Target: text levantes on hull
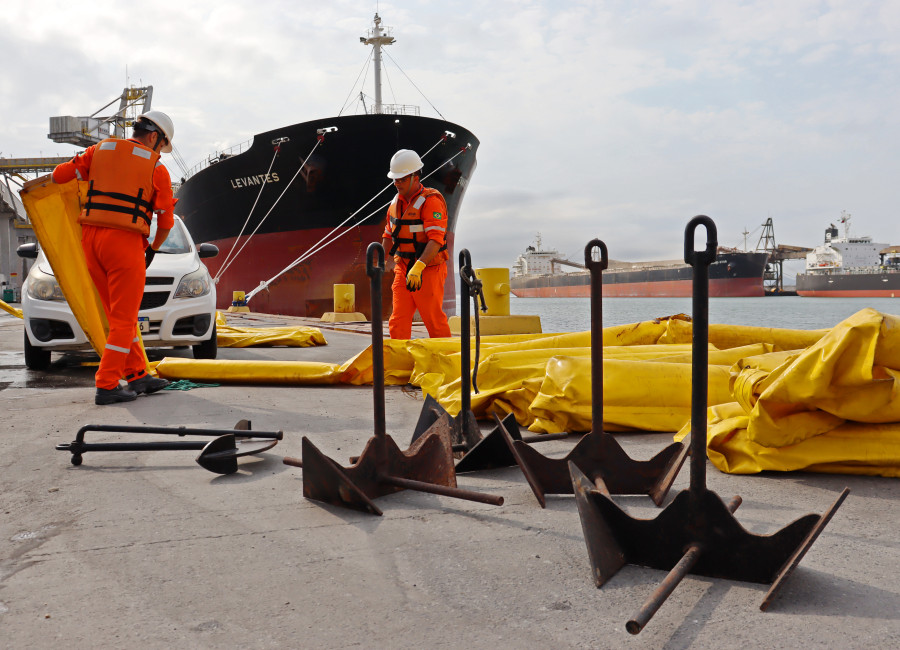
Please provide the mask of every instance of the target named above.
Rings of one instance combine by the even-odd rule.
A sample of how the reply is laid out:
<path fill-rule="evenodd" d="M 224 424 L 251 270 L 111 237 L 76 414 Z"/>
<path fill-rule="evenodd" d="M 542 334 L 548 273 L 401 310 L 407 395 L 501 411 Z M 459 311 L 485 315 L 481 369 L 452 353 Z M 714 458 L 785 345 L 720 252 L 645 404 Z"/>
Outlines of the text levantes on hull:
<path fill-rule="evenodd" d="M 260 185 L 267 182 L 269 183 L 278 182 L 280 180 L 277 172 L 273 172 L 268 174 L 261 174 L 253 176 L 229 179 L 231 185 L 234 189 Z"/>

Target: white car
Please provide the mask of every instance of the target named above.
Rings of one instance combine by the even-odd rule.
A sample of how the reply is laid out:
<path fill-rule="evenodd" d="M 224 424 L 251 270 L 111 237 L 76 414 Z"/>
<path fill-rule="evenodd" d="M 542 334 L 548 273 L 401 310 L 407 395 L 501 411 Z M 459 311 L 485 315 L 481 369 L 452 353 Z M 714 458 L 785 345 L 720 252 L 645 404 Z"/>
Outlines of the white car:
<path fill-rule="evenodd" d="M 215 245 L 206 243 L 195 246 L 181 219 L 176 216 L 174 226 L 147 271 L 145 289 L 139 315 L 139 322 L 145 347 L 167 347 L 192 346 L 195 359 L 214 359 L 217 354 L 216 329 L 216 295 L 215 284 L 201 258 L 213 257 L 219 253 Z M 34 371 L 49 368 L 52 351 L 88 350 L 91 346 L 66 301 L 45 256 L 34 242 L 18 246 L 17 253 L 20 257 L 35 259 L 23 286 L 21 302 L 25 324 L 24 349 L 26 366 Z M 150 239 L 154 236 L 156 223 L 154 219 Z"/>

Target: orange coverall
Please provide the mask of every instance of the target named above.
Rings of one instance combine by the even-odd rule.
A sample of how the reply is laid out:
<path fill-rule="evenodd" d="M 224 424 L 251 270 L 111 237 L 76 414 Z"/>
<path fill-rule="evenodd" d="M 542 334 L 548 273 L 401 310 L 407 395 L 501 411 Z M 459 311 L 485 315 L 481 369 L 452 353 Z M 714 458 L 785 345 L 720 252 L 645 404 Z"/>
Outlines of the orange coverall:
<path fill-rule="evenodd" d="M 136 332 L 137 319 L 145 285 L 145 263 L 144 250 L 148 243 L 145 236 L 136 231 L 83 223 L 82 228 L 82 244 L 89 272 L 99 294 L 109 325 L 107 340 L 95 378 L 96 388 L 113 389 L 119 385 L 119 380 L 126 377 L 131 381 L 144 375 L 146 371 L 145 362 Z M 157 229 L 168 230 L 174 226 L 173 209 L 174 205 L 170 176 L 166 167 L 160 164 L 154 168 L 152 179 L 153 190 L 150 199 L 153 211 L 157 213 Z M 67 162 L 59 165 L 53 171 L 53 180 L 57 183 L 66 183 L 76 178 L 89 182 L 91 163 L 97 144 Z"/>
<path fill-rule="evenodd" d="M 391 339 L 410 339 L 412 320 L 417 309 L 431 337 L 450 337 L 451 333 L 446 315 L 442 309 L 445 282 L 447 274 L 446 253 L 438 253 L 432 261 L 422 272 L 422 284 L 419 290 L 411 293 L 406 287 L 406 277 L 409 269 L 415 261 L 397 257 L 392 286 L 393 310 L 388 322 Z M 443 246 L 445 242 L 445 229 L 447 225 L 447 216 L 443 201 L 438 197 L 428 196 L 419 211 L 423 223 L 425 236 Z M 400 215 L 404 214 L 409 206 L 422 192 L 420 191 L 408 201 L 398 195 L 397 211 Z M 387 239 L 392 237 L 392 225 L 388 216 L 383 237 Z"/>

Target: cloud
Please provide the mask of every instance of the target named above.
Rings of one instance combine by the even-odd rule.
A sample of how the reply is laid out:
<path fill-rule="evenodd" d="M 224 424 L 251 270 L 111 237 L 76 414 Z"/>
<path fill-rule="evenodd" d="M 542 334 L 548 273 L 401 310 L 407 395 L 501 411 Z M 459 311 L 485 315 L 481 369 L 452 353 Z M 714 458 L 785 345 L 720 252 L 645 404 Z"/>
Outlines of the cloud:
<path fill-rule="evenodd" d="M 480 139 L 479 164 L 462 209 L 457 238 L 488 266 L 508 266 L 540 230 L 546 243 L 576 254 L 592 236 L 602 237 L 616 260 L 666 259 L 679 256 L 684 225 L 693 214 L 706 213 L 716 219 L 722 244 L 743 245 L 743 231 L 755 231 L 771 214 L 779 242 L 808 246 L 819 242 L 822 228 L 845 208 L 855 214 L 855 230 L 885 241 L 899 240 L 895 222 L 897 162 L 900 2 L 752 1 L 654 0 L 642 3 L 532 0 L 498 0 L 488 4 L 446 0 L 408 4 L 380 2 L 380 13 L 398 41 L 387 50 L 385 102 L 418 103 L 429 116 L 432 102 L 447 119 L 467 127 Z M 0 148 L 4 156 L 69 155 L 73 149 L 45 138 L 50 115 L 89 115 L 115 96 L 126 83 L 154 85 L 154 107 L 168 111 L 176 120 L 176 147 L 190 166 L 218 150 L 283 125 L 332 115 L 357 100 L 353 84 L 369 56 L 359 39 L 371 25 L 373 3 L 361 0 L 245 2 L 197 0 L 190 3 L 156 0 L 151 11 L 164 18 L 158 26 L 111 0 L 96 0 L 87 7 L 59 1 L 35 0 L 5 7 L 0 19 L 8 50 L 19 58 L 0 71 Z M 365 91 L 372 95 L 369 69 Z"/>

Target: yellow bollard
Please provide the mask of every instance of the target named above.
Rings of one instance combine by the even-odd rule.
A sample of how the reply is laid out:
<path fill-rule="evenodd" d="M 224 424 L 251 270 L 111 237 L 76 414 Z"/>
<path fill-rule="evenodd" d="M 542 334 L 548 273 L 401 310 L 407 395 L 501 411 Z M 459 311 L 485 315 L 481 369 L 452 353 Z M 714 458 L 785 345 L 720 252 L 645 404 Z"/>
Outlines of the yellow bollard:
<path fill-rule="evenodd" d="M 484 268 L 475 270 L 475 274 L 482 282 L 487 312 L 479 312 L 479 326 L 481 335 L 495 335 L 541 333 L 540 317 L 536 315 L 510 315 L 509 268 Z M 461 329 L 459 316 L 453 316 L 448 320 L 452 335 L 459 336 Z M 474 314 L 470 319 L 470 330 L 474 336 L 475 328 Z M 467 295 L 464 299 L 470 299 Z"/>
<path fill-rule="evenodd" d="M 335 284 L 333 287 L 334 307 L 334 311 L 338 313 L 351 313 L 355 312 L 355 285 L 351 284 Z"/>
<path fill-rule="evenodd" d="M 231 304 L 226 311 L 231 312 L 249 312 L 250 310 L 247 305 L 245 292 L 241 291 L 233 291 L 233 299 Z"/>
<path fill-rule="evenodd" d="M 510 316 L 510 307 L 509 268 L 484 268 L 475 270 L 476 277 L 482 281 L 486 305 L 489 311 L 480 313 L 485 316 Z"/>
<path fill-rule="evenodd" d="M 320 320 L 324 322 L 335 322 L 368 321 L 363 314 L 355 311 L 355 285 L 351 284 L 334 284 L 333 289 L 334 311 L 323 314 Z"/>

